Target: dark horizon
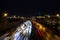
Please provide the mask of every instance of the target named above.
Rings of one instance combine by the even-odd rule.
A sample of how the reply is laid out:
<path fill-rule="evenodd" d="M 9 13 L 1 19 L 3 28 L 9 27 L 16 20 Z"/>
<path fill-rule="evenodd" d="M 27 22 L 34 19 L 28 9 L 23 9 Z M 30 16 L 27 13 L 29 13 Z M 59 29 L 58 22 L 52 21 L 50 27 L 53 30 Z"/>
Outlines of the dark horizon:
<path fill-rule="evenodd" d="M 16 1 L 18 0 L 12 1 L 13 0 L 8 1 L 10 0 L 5 1 L 7 0 L 0 2 L 1 5 L 0 6 L 1 8 L 0 9 L 3 10 L 7 11 L 9 14 L 10 15 L 17 15 L 26 16 L 39 15 L 51 14 L 52 15 L 58 13 L 60 13 L 60 10 L 59 1 L 54 1 L 56 0 L 53 1 L 49 0 L 51 1 L 46 0 L 48 1 L 42 0 L 38 1 L 38 0 L 33 1 L 31 0 L 30 1 L 26 0 L 25 1 L 23 0 L 19 1 L 21 0 Z M 57 4 L 58 4 L 58 5 L 57 6 Z"/>

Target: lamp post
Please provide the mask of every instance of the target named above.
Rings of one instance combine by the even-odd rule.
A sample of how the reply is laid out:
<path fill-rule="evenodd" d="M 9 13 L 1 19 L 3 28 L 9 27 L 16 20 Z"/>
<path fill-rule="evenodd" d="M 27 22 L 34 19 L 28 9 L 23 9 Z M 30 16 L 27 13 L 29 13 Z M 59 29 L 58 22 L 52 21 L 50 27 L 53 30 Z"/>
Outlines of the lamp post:
<path fill-rule="evenodd" d="M 59 17 L 59 14 L 56 14 L 57 17 Z"/>
<path fill-rule="evenodd" d="M 8 16 L 8 13 L 4 13 L 3 16 L 6 17 Z"/>

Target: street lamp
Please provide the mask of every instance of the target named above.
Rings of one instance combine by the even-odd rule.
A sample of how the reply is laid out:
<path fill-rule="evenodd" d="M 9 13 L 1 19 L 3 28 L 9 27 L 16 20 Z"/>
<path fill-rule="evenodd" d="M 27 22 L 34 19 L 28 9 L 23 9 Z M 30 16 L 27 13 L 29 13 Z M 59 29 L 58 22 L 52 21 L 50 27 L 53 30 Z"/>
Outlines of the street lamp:
<path fill-rule="evenodd" d="M 8 14 L 6 13 L 4 13 L 4 17 L 8 16 Z"/>
<path fill-rule="evenodd" d="M 59 14 L 55 15 L 58 17 L 59 17 Z"/>

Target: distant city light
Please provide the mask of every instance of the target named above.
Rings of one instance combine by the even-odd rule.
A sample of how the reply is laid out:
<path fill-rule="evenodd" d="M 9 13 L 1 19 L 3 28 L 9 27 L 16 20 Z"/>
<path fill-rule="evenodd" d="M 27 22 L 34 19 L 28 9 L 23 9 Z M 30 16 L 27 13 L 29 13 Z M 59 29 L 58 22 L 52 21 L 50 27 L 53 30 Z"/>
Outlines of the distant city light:
<path fill-rule="evenodd" d="M 20 17 L 19 15 L 18 18 Z"/>
<path fill-rule="evenodd" d="M 14 15 L 13 17 L 15 18 L 17 16 Z"/>
<path fill-rule="evenodd" d="M 50 18 L 50 16 L 47 17 Z"/>

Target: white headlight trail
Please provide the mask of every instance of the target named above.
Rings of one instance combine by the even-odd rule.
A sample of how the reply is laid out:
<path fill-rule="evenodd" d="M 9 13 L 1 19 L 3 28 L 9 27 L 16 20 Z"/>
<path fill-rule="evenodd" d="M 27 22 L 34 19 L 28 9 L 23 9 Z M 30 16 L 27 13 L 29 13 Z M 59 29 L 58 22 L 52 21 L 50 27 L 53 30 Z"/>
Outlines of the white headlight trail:
<path fill-rule="evenodd" d="M 32 24 L 30 20 L 29 20 L 25 22 L 21 25 L 21 26 L 16 29 L 17 30 L 15 34 L 14 35 L 14 40 L 28 40 L 28 39 L 30 36 L 32 28 Z"/>

